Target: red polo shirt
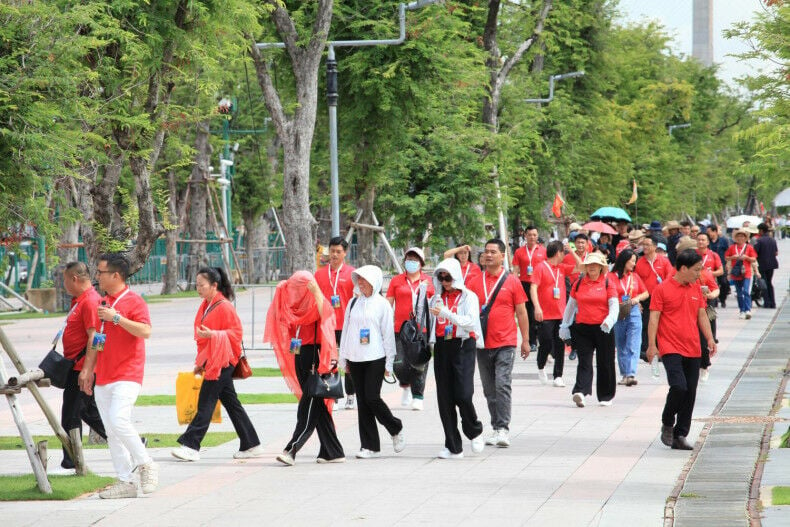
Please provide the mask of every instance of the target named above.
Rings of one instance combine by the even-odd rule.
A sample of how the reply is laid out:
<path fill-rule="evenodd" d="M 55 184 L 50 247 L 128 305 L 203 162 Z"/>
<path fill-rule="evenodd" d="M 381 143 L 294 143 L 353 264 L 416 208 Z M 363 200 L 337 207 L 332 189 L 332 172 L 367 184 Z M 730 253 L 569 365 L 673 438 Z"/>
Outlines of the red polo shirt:
<path fill-rule="evenodd" d="M 317 326 L 320 325 L 320 320 L 317 310 L 316 313 L 316 318 L 314 323 L 310 323 L 300 326 L 289 326 L 289 334 L 291 338 L 298 338 L 302 340 L 302 345 L 315 344 L 315 337 Z"/>
<path fill-rule="evenodd" d="M 461 266 L 461 274 L 464 281 L 464 285 L 468 287 L 470 283 L 481 275 L 481 271 L 479 266 L 468 261 L 466 266 Z"/>
<path fill-rule="evenodd" d="M 529 251 L 526 245 L 518 248 L 515 252 L 512 261 L 512 266 L 518 266 L 520 271 L 519 279 L 523 282 L 531 282 L 531 277 L 535 270 L 540 265 L 542 261 L 546 260 L 546 248 L 539 244 L 537 244 Z M 533 273 L 531 275 L 528 271 L 528 266 L 532 266 Z"/>
<path fill-rule="evenodd" d="M 104 385 L 119 381 L 130 381 L 142 384 L 144 371 L 145 357 L 145 339 L 133 336 L 119 325 L 115 325 L 111 322 L 104 322 L 103 332 L 107 335 L 104 350 L 99 352 L 95 369 L 96 385 Z M 127 287 L 115 296 L 106 295 L 103 299 L 109 307 L 113 307 L 123 318 L 149 325 L 151 324 L 148 308 L 144 300 L 136 293 Z M 101 325 L 97 330 L 101 330 Z"/>
<path fill-rule="evenodd" d="M 571 266 L 570 269 L 574 269 L 576 265 L 576 261 L 572 253 L 567 253 L 563 259 L 562 264 L 566 266 Z M 581 271 L 570 272 L 570 270 L 567 275 L 570 280 L 571 284 L 575 283 L 579 276 Z M 585 254 L 580 257 L 582 261 L 588 252 L 585 250 Z"/>
<path fill-rule="evenodd" d="M 608 298 L 617 298 L 617 293 L 615 283 L 617 278 L 615 274 L 610 274 L 608 281 L 605 274 L 601 273 L 597 279 L 593 281 L 586 275 L 582 278 L 579 284 L 574 283 L 571 287 L 571 298 L 576 299 L 578 310 L 576 317 L 576 322 L 581 324 L 600 325 L 609 314 Z"/>
<path fill-rule="evenodd" d="M 634 271 L 642 280 L 648 292 L 652 295 L 655 288 L 659 283 L 665 281 L 669 278 L 674 275 L 674 271 L 672 267 L 671 263 L 667 257 L 656 254 L 652 264 L 647 259 L 644 255 L 638 259 Z"/>
<path fill-rule="evenodd" d="M 387 290 L 386 297 L 395 299 L 394 314 L 395 319 L 394 326 L 396 332 L 399 332 L 402 325 L 409 318 L 413 311 L 417 293 L 421 282 L 427 282 L 427 288 L 426 295 L 429 300 L 434 294 L 434 286 L 429 276 L 421 271 L 418 280 L 411 282 L 408 278 L 406 273 L 399 274 L 391 279 L 389 286 Z"/>
<path fill-rule="evenodd" d="M 703 258 L 702 262 L 703 264 L 703 268 L 708 270 L 712 272 L 716 271 L 722 267 L 721 259 L 717 253 L 708 249 L 705 253 L 700 253 Z"/>
<path fill-rule="evenodd" d="M 487 333 L 484 337 L 484 344 L 486 349 L 491 349 L 509 346 L 515 347 L 518 341 L 518 337 L 515 313 L 518 304 L 524 304 L 527 298 L 522 285 L 514 275 L 510 274 L 505 280 L 491 308 L 488 319 Z M 487 298 L 492 296 L 498 279 L 505 270 L 501 270 L 496 276 L 483 272 L 480 277 L 470 284 L 469 289 L 477 295 L 481 307 L 487 303 Z"/>
<path fill-rule="evenodd" d="M 97 330 L 100 326 L 100 321 L 97 314 L 97 308 L 101 300 L 100 296 L 92 286 L 78 297 L 72 299 L 70 309 L 73 309 L 68 316 L 62 337 L 63 345 L 63 353 L 66 358 L 73 359 L 88 346 L 88 330 L 93 329 Z M 81 371 L 84 361 L 84 356 L 74 365 L 74 370 Z"/>
<path fill-rule="evenodd" d="M 628 295 L 631 299 L 641 294 L 647 290 L 643 281 L 634 271 L 630 273 L 626 273 L 622 278 L 618 279 L 617 273 L 609 273 L 610 280 L 615 280 L 618 298 L 621 302 L 623 296 Z"/>
<path fill-rule="evenodd" d="M 347 264 L 343 264 L 338 271 L 332 271 L 330 266 L 328 265 L 317 270 L 315 274 L 315 278 L 319 288 L 328 301 L 332 304 L 332 297 L 338 294 L 340 302 L 340 306 L 333 306 L 336 320 L 336 330 L 343 330 L 345 311 L 348 304 L 353 297 L 353 292 L 354 286 L 352 281 L 351 274 L 355 269 L 351 266 Z"/>
<path fill-rule="evenodd" d="M 754 248 L 750 244 L 746 243 L 743 247 L 739 247 L 735 244 L 729 246 L 725 253 L 725 258 L 741 255 L 754 258 L 757 258 L 757 254 Z M 748 279 L 752 277 L 752 263 L 746 260 L 743 260 L 744 275 L 737 277 L 733 277 L 733 279 L 738 280 Z M 734 265 L 738 260 L 732 260 Z"/>
<path fill-rule="evenodd" d="M 563 263 L 555 266 L 550 264 L 547 260 L 539 265 L 533 274 L 531 283 L 537 287 L 537 294 L 544 320 L 562 320 L 566 304 L 566 293 L 565 278 L 569 270 L 569 265 Z M 555 299 L 554 290 L 556 286 L 559 290 L 559 297 Z M 575 268 L 575 259 L 574 262 L 570 269 Z"/>
<path fill-rule="evenodd" d="M 441 295 L 442 301 L 445 307 L 446 307 L 453 313 L 457 313 L 458 305 L 461 295 L 461 290 L 454 290 L 451 292 L 442 291 Z M 445 339 L 445 329 L 450 322 L 447 318 L 437 317 L 436 322 L 436 336 L 437 340 Z M 451 338 L 455 338 L 457 328 L 453 326 Z"/>
<path fill-rule="evenodd" d="M 675 279 L 669 279 L 656 287 L 651 298 L 650 310 L 661 312 L 657 334 L 657 345 L 661 356 L 672 353 L 678 354 L 692 358 L 701 356 L 698 325 L 698 310 L 706 308 L 707 302 L 698 283 L 682 285 Z"/>

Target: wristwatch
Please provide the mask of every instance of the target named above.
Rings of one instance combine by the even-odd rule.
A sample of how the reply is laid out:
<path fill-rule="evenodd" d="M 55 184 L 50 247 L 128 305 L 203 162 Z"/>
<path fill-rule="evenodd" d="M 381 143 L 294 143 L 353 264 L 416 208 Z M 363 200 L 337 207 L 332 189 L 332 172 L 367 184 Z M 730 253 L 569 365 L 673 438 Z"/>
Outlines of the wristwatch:
<path fill-rule="evenodd" d="M 117 313 L 112 317 L 112 321 L 114 325 L 118 325 L 119 324 L 121 319 L 121 315 Z"/>

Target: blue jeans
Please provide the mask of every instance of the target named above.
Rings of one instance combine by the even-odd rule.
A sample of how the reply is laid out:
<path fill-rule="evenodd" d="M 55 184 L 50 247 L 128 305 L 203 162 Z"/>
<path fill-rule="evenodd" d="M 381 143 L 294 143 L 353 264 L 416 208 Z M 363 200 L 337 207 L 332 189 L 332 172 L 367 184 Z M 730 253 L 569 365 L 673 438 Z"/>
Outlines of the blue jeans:
<path fill-rule="evenodd" d="M 631 309 L 629 316 L 626 319 L 617 321 L 614 327 L 615 343 L 617 351 L 617 358 L 620 374 L 626 377 L 636 375 L 642 341 L 642 313 L 640 312 L 639 305 L 635 305 Z"/>
<path fill-rule="evenodd" d="M 736 291 L 738 304 L 740 312 L 743 313 L 750 311 L 752 302 L 751 297 L 751 288 L 752 278 L 746 278 L 742 280 L 734 280 Z"/>

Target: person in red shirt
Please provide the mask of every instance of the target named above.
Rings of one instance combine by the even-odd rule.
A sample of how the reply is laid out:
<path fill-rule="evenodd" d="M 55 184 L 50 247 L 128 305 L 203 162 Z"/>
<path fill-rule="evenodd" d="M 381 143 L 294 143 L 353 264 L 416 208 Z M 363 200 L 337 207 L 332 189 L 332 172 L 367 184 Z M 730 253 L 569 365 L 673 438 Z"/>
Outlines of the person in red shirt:
<path fill-rule="evenodd" d="M 467 286 L 481 274 L 481 269 L 471 261 L 472 251 L 470 245 L 462 245 L 444 252 L 443 257 L 445 259 L 454 257 L 460 263 L 462 277 L 465 285 Z"/>
<path fill-rule="evenodd" d="M 493 432 L 486 440 L 486 444 L 506 447 L 510 446 L 509 427 L 511 415 L 512 372 L 519 330 L 522 338 L 521 357 L 525 360 L 530 354 L 529 333 L 529 322 L 525 306 L 526 294 L 519 280 L 503 268 L 506 247 L 503 241 L 498 239 L 491 239 L 485 244 L 484 255 L 485 269 L 479 278 L 468 287 L 477 295 L 481 309 L 481 323 L 483 335 L 484 349 L 477 350 L 478 365 L 480 376 L 490 415 Z M 518 328 L 514 319 L 518 319 Z"/>
<path fill-rule="evenodd" d="M 581 260 L 577 254 L 572 252 L 567 255 L 573 259 L 571 263 L 564 263 L 565 256 L 563 243 L 556 240 L 549 243 L 546 250 L 547 258 L 538 267 L 533 274 L 530 291 L 538 332 L 539 347 L 537 356 L 538 378 L 542 384 L 548 384 L 548 379 L 544 369 L 549 355 L 554 358 L 553 375 L 553 384 L 557 387 L 565 387 L 562 377 L 564 364 L 564 344 L 559 337 L 559 328 L 563 315 L 566 303 L 566 276 L 576 270 L 581 268 Z"/>
<path fill-rule="evenodd" d="M 596 393 L 601 406 L 611 406 L 616 390 L 614 334 L 610 333 L 617 319 L 618 311 L 617 293 L 614 282 L 606 276 L 608 266 L 605 255 L 599 252 L 593 252 L 586 256 L 584 262 L 584 272 L 572 286 L 570 298 L 566 307 L 560 329 L 560 337 L 566 341 L 570 338 L 570 328 L 575 319 L 573 330 L 579 362 L 577 369 L 576 381 L 572 391 L 572 399 L 578 407 L 585 407 L 585 397 L 592 394 L 593 366 L 593 356 L 594 352 L 597 372 Z"/>
<path fill-rule="evenodd" d="M 617 258 L 610 276 L 615 282 L 618 300 L 622 304 L 629 304 L 630 308 L 626 317 L 618 320 L 614 327 L 615 341 L 619 369 L 622 379 L 618 384 L 628 386 L 633 386 L 637 384 L 636 376 L 641 346 L 642 332 L 642 316 L 640 303 L 647 299 L 649 295 L 640 277 L 633 271 L 636 264 L 636 254 L 630 249 L 624 249 Z"/>
<path fill-rule="evenodd" d="M 720 257 L 716 252 L 709 250 L 710 239 L 706 233 L 699 232 L 696 238 L 697 246 L 697 252 L 702 256 L 703 268 L 711 272 L 715 278 L 724 274 L 724 268 Z"/>
<path fill-rule="evenodd" d="M 93 392 L 95 375 L 95 399 L 107 432 L 109 449 L 119 481 L 108 489 L 99 494 L 101 498 L 110 499 L 137 497 L 137 487 L 132 469 L 139 468 L 140 484 L 143 493 L 152 493 L 158 485 L 158 466 L 146 451 L 134 426 L 131 414 L 142 385 L 145 361 L 145 341 L 151 334 L 150 316 L 145 301 L 128 287 L 125 282 L 130 274 L 130 262 L 122 253 L 109 253 L 101 256 L 97 265 L 99 286 L 106 294 L 96 312 L 101 323 L 88 351 L 79 379 L 80 389 L 89 394 Z"/>
<path fill-rule="evenodd" d="M 739 229 L 734 232 L 733 238 L 735 243 L 729 247 L 725 253 L 730 280 L 734 282 L 736 289 L 738 303 L 740 312 L 739 318 L 747 320 L 751 318 L 751 288 L 753 272 L 752 265 L 757 261 L 757 254 L 754 248 L 748 243 L 749 235 L 744 229 Z"/>
<path fill-rule="evenodd" d="M 336 318 L 336 328 L 335 332 L 337 344 L 339 346 L 344 325 L 345 309 L 354 295 L 354 287 L 351 276 L 355 268 L 345 263 L 348 243 L 343 237 L 337 236 L 329 240 L 329 264 L 318 269 L 315 274 L 315 279 L 325 298 L 329 300 Z M 351 410 L 356 408 L 356 400 L 352 377 L 347 371 L 344 380 L 346 397 L 345 402 L 345 409 Z"/>
<path fill-rule="evenodd" d="M 701 356 L 699 333 L 701 329 L 711 354 L 715 355 L 717 348 L 705 310 L 706 300 L 697 281 L 702 269 L 702 258 L 693 248 L 678 253 L 676 260 L 676 274 L 657 287 L 651 297 L 649 329 L 648 328 L 649 343 L 647 354 L 649 362 L 658 353 L 661 357 L 670 386 L 662 415 L 661 441 L 672 449 L 689 450 L 694 449 L 686 440 L 690 427 L 699 377 Z"/>
<path fill-rule="evenodd" d="M 578 278 L 581 271 L 581 267 L 576 267 L 577 263 L 577 259 L 581 262 L 588 253 L 588 245 L 589 243 L 587 235 L 581 233 L 576 235 L 573 241 L 574 247 L 574 251 L 566 253 L 561 263 L 567 266 L 573 266 L 574 270 L 567 275 L 566 286 L 566 302 L 570 291 L 570 285 L 574 283 Z"/>
<path fill-rule="evenodd" d="M 643 254 L 637 261 L 634 271 L 640 278 L 646 287 L 648 294 L 651 294 L 657 285 L 669 278 L 673 272 L 672 265 L 667 256 L 662 255 L 657 253 L 657 246 L 659 242 L 658 235 L 652 234 L 645 237 L 641 243 Z M 647 329 L 649 321 L 649 307 L 650 301 L 649 298 L 642 302 L 642 330 L 641 357 L 645 358 L 645 354 L 648 344 Z"/>
<path fill-rule="evenodd" d="M 70 308 L 62 334 L 64 357 L 75 361 L 74 367 L 70 373 L 63 391 L 63 399 L 61 411 L 61 424 L 66 433 L 74 428 L 78 428 L 82 436 L 82 421 L 88 424 L 94 432 L 106 440 L 107 436 L 94 397 L 80 390 L 78 379 L 83 366 L 85 353 L 99 325 L 97 309 L 101 298 L 92 285 L 88 268 L 83 262 L 71 262 L 66 265 L 63 276 L 65 290 L 72 298 Z M 68 470 L 76 467 L 67 450 L 63 447 L 63 459 L 60 465 Z"/>
<path fill-rule="evenodd" d="M 240 402 L 233 383 L 233 373 L 242 353 L 243 328 L 232 302 L 234 298 L 233 288 L 225 271 L 218 267 L 203 267 L 196 273 L 196 290 L 202 300 L 194 320 L 194 337 L 198 350 L 193 373 L 204 375 L 200 389 L 196 413 L 186 430 L 176 441 L 182 446 L 171 451 L 172 456 L 185 461 L 199 461 L 200 445 L 207 431 L 218 400 L 223 404 L 240 441 L 240 447 L 233 457 L 239 459 L 260 457 L 264 454 L 256 431 Z"/>
<path fill-rule="evenodd" d="M 538 231 L 535 226 L 529 225 L 525 231 L 526 241 L 526 245 L 520 247 L 516 250 L 512 259 L 513 272 L 520 280 L 526 294 L 529 295 L 530 286 L 535 269 L 546 259 L 546 249 L 538 243 Z M 529 338 L 530 350 L 533 352 L 537 351 L 537 328 L 534 313 L 534 306 L 527 300 L 526 306 L 529 324 Z"/>
<path fill-rule="evenodd" d="M 415 309 L 418 297 L 429 299 L 434 295 L 434 287 L 429 276 L 421 271 L 424 264 L 424 254 L 421 248 L 413 247 L 406 250 L 404 261 L 405 272 L 392 278 L 388 287 L 386 295 L 390 305 L 394 305 L 394 327 L 396 335 L 396 355 L 394 367 L 394 372 L 403 390 L 401 404 L 404 408 L 411 406 L 413 410 L 422 410 L 427 369 L 427 364 L 419 370 L 408 363 L 399 337 L 400 329 L 404 322 L 408 320 Z"/>

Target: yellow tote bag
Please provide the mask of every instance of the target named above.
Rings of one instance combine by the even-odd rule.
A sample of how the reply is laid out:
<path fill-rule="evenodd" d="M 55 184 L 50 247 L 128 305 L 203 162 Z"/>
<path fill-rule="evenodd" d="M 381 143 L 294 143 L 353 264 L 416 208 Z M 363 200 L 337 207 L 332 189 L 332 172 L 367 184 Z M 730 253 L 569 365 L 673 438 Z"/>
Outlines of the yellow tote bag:
<path fill-rule="evenodd" d="M 203 379 L 202 375 L 197 375 L 191 372 L 179 372 L 176 381 L 176 406 L 178 421 L 181 425 L 191 423 L 197 412 L 199 394 Z M 220 402 L 217 401 L 216 407 L 212 415 L 211 423 L 221 423 L 221 417 Z"/>

